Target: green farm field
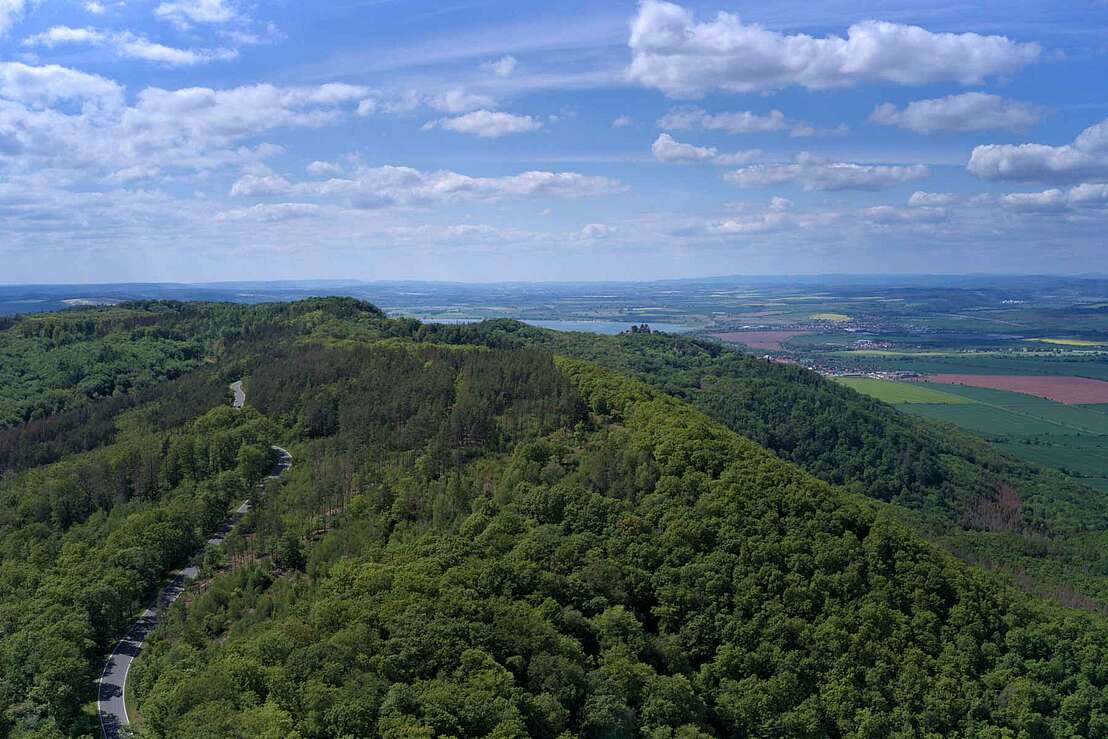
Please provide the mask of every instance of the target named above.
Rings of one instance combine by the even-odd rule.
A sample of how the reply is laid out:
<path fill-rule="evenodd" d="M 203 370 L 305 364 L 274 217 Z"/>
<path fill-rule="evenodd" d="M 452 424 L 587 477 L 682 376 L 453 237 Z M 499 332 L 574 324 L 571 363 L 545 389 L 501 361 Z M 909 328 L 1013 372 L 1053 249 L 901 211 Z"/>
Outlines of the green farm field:
<path fill-rule="evenodd" d="M 975 403 L 961 405 L 941 404 L 903 404 L 897 407 L 911 414 L 953 424 L 973 433 L 992 439 L 1014 436 L 1021 437 L 1057 434 L 1063 431 L 1057 424 L 1015 413 L 1001 408 Z"/>
<path fill-rule="evenodd" d="M 1034 396 L 1000 390 L 921 382 L 898 382 L 868 378 L 846 377 L 835 380 L 857 391 L 896 406 L 901 410 L 916 416 L 952 424 L 987 439 L 1014 456 L 1032 463 L 1061 470 L 1083 483 L 1102 489 L 1108 489 L 1108 415 L 1103 408 L 1067 405 Z"/>
<path fill-rule="evenodd" d="M 927 383 L 919 383 L 922 388 L 938 390 L 1028 418 L 1046 422 L 1054 426 L 1054 430 L 1046 433 L 1063 434 L 1085 434 L 1108 435 L 1108 415 L 1082 406 L 1068 405 L 1035 396 L 1009 391 L 950 384 Z"/>
<path fill-rule="evenodd" d="M 859 377 L 842 377 L 835 380 L 857 391 L 893 405 L 938 406 L 907 409 L 914 413 L 954 423 L 974 432 L 989 435 L 1037 436 L 1042 435 L 1071 436 L 1108 436 L 1108 415 L 1099 409 L 1063 404 L 1035 396 L 1007 391 L 958 385 L 918 382 L 902 382 Z"/>
<path fill-rule="evenodd" d="M 836 353 L 836 359 L 849 360 L 851 366 L 863 371 L 892 370 L 914 371 L 923 374 L 996 374 L 1025 375 L 1069 375 L 1108 380 L 1108 364 L 1103 355 L 1096 355 L 1065 358 L 1023 357 L 1016 355 L 981 354 L 975 353 L 944 356 L 938 353 L 874 355 L 857 352 Z"/>
<path fill-rule="evenodd" d="M 998 445 L 1015 456 L 1045 466 L 1059 468 L 1078 476 L 1087 477 L 1099 477 L 1105 474 L 1106 460 L 1108 460 L 1108 436 L 1043 436 L 1042 437 L 1024 438 L 1012 437 Z"/>
<path fill-rule="evenodd" d="M 1003 357 L 1010 356 L 1011 352 L 1004 350 L 978 351 L 970 353 L 954 350 L 933 350 L 913 351 L 886 349 L 856 349 L 830 352 L 832 356 L 850 358 L 920 359 L 941 357 L 942 358 L 963 358 L 970 357 L 978 359 L 989 357 Z"/>
<path fill-rule="evenodd" d="M 948 404 L 959 405 L 970 404 L 974 402 L 957 394 L 945 392 L 940 389 L 925 386 L 921 383 L 910 383 L 862 377 L 837 377 L 835 381 L 864 394 L 894 405 L 903 404 Z"/>
<path fill-rule="evenodd" d="M 902 404 L 896 407 L 905 412 L 933 420 L 950 423 L 989 440 L 998 447 L 1018 458 L 1031 463 L 1061 470 L 1081 483 L 1108 491 L 1108 435 L 1064 433 L 1065 430 L 1055 424 L 992 406 L 979 403 L 966 405 L 932 404 Z"/>

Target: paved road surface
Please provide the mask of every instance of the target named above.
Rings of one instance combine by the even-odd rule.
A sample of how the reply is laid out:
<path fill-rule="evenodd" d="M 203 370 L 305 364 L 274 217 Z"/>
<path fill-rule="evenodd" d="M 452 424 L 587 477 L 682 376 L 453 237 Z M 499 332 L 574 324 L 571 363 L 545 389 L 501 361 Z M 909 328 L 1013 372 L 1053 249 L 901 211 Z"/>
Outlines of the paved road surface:
<path fill-rule="evenodd" d="M 146 638 L 156 625 L 159 611 L 179 598 L 188 584 L 199 575 L 197 566 L 189 566 L 178 572 L 159 594 L 153 606 L 145 610 L 118 643 L 106 663 L 99 681 L 98 694 L 98 709 L 103 736 L 107 739 L 116 739 L 121 735 L 120 728 L 129 724 L 124 695 L 127 678 L 132 663 L 142 649 Z M 250 501 L 246 500 L 207 542 L 212 546 L 220 546 L 227 535 L 250 510 Z M 273 446 L 279 460 L 267 479 L 277 478 L 292 466 L 292 457 L 286 449 Z M 231 386 L 235 393 L 235 407 L 242 407 L 245 397 L 240 380 Z"/>
<path fill-rule="evenodd" d="M 231 384 L 230 387 L 234 394 L 234 398 L 232 404 L 234 408 L 241 408 L 245 405 L 246 397 L 243 387 L 243 382 L 240 380 Z"/>

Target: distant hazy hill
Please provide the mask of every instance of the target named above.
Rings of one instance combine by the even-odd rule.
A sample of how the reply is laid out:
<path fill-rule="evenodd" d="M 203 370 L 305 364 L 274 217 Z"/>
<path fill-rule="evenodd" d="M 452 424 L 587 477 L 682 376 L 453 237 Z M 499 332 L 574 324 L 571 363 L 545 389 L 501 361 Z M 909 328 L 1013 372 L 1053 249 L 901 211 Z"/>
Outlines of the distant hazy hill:
<path fill-rule="evenodd" d="M 614 311 L 631 306 L 657 305 L 679 310 L 693 308 L 701 311 L 718 300 L 718 291 L 751 289 L 806 290 L 832 289 L 866 295 L 877 289 L 893 291 L 938 289 L 949 295 L 958 291 L 996 291 L 998 300 L 1013 291 L 1037 294 L 1064 294 L 1071 297 L 1101 298 L 1108 294 L 1108 277 L 1092 275 L 1078 277 L 1001 275 L 819 275 L 751 276 L 742 275 L 641 282 L 458 283 L 454 282 L 327 280 L 251 281 L 200 283 L 196 284 L 152 283 L 84 285 L 0 285 L 0 315 L 60 310 L 82 304 L 116 303 L 131 300 L 213 301 L 243 303 L 284 302 L 319 296 L 348 296 L 369 300 L 389 311 L 403 311 L 423 315 L 442 309 L 469 311 L 466 315 L 496 315 L 495 310 L 509 305 L 522 314 L 537 313 L 529 317 L 566 318 L 565 312 L 590 306 Z"/>

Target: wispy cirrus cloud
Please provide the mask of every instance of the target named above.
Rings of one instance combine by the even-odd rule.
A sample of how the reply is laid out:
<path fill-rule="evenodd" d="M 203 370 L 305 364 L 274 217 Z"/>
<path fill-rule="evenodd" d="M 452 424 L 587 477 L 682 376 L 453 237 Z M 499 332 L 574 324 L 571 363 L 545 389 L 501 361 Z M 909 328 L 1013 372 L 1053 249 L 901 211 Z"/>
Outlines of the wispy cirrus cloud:
<path fill-rule="evenodd" d="M 10 29 L 23 18 L 28 8 L 35 4 L 35 0 L 0 0 L 0 36 L 7 34 Z"/>
<path fill-rule="evenodd" d="M 172 0 L 158 4 L 154 12 L 158 18 L 170 21 L 179 27 L 187 29 L 193 24 L 204 24 L 217 25 L 229 23 L 241 17 L 239 11 L 227 0 Z"/>
<path fill-rule="evenodd" d="M 494 109 L 497 104 L 495 99 L 488 95 L 477 93 L 460 86 L 453 86 L 444 90 L 433 92 L 422 91 L 410 88 L 397 90 L 370 90 L 365 98 L 359 103 L 358 114 L 362 117 L 369 117 L 381 114 L 391 115 L 408 114 L 425 109 L 429 109 L 443 113 L 462 114 L 484 109 Z"/>
<path fill-rule="evenodd" d="M 518 62 L 516 58 L 509 54 L 501 57 L 495 60 L 486 62 L 481 67 L 497 77 L 504 78 L 510 77 L 516 69 Z"/>
<path fill-rule="evenodd" d="M 77 28 L 65 26 L 55 26 L 45 31 L 28 37 L 21 43 L 27 47 L 43 47 L 51 49 L 66 45 L 80 45 L 106 47 L 122 58 L 156 62 L 171 66 L 191 66 L 218 61 L 229 61 L 238 57 L 238 50 L 228 48 L 210 49 L 184 49 L 167 46 L 128 31 L 114 31 L 92 28 Z"/>

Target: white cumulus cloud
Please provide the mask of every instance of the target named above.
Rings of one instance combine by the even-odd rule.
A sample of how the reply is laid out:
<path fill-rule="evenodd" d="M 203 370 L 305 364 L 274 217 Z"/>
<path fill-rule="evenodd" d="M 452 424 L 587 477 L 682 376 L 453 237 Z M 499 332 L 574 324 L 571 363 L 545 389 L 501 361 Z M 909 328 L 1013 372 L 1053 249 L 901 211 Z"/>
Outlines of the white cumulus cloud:
<path fill-rule="evenodd" d="M 429 97 L 426 102 L 429 106 L 447 113 L 462 113 L 495 107 L 495 102 L 491 97 L 470 92 L 462 88 L 451 88 L 443 93 Z"/>
<path fill-rule="evenodd" d="M 979 178 L 989 180 L 1039 182 L 1076 182 L 1108 179 L 1108 119 L 1083 130 L 1072 143 L 1059 146 L 1031 143 L 1015 145 L 982 145 L 974 148 L 968 164 L 969 172 Z"/>
<path fill-rule="evenodd" d="M 414 90 L 390 91 L 370 90 L 367 97 L 360 101 L 358 112 L 359 116 L 366 117 L 378 114 L 387 114 L 391 115 L 411 113 L 425 107 L 444 113 L 457 114 L 483 109 L 491 109 L 496 107 L 496 101 L 487 95 L 477 94 L 460 87 L 454 87 L 443 91 L 431 93 Z"/>
<path fill-rule="evenodd" d="M 913 101 L 901 110 L 889 102 L 876 107 L 870 117 L 871 122 L 883 125 L 893 125 L 903 129 L 925 134 L 940 131 L 1020 130 L 1028 128 L 1041 120 L 1041 111 L 1034 107 L 996 95 L 977 92 L 970 92 L 936 99 Z"/>
<path fill-rule="evenodd" d="M 609 239 L 615 232 L 615 228 L 606 224 L 596 223 L 591 223 L 585 225 L 578 233 L 578 238 L 582 240 L 593 241 Z"/>
<path fill-rule="evenodd" d="M 320 205 L 308 203 L 278 203 L 276 204 L 258 204 L 244 209 L 230 209 L 216 214 L 215 219 L 220 222 L 243 221 L 251 221 L 264 223 L 281 222 L 298 219 L 315 217 L 321 215 L 323 211 Z"/>
<path fill-rule="evenodd" d="M 1058 189 L 1052 189 L 1035 193 L 1011 193 L 1002 197 L 1001 202 L 1007 207 L 1026 212 L 1054 212 L 1064 210 L 1068 206 L 1066 193 Z"/>
<path fill-rule="evenodd" d="M 1108 184 L 1098 183 L 1083 183 L 1070 189 L 1068 193 L 1068 199 L 1070 203 L 1077 206 L 1104 207 L 1108 206 Z"/>
<path fill-rule="evenodd" d="M 881 205 L 865 208 L 860 211 L 860 216 L 870 223 L 881 225 L 888 225 L 922 223 L 936 223 L 947 220 L 948 216 L 947 211 L 939 207 L 911 207 L 905 208 L 888 205 Z"/>
<path fill-rule="evenodd" d="M 726 112 L 711 114 L 700 108 L 676 108 L 666 113 L 657 123 L 660 128 L 672 130 L 685 130 L 699 127 L 708 130 L 721 130 L 731 134 L 742 134 L 776 132 L 785 132 L 794 137 L 812 136 L 819 132 L 812 124 L 802 121 L 789 120 L 780 110 L 773 110 L 763 115 L 748 111 Z"/>
<path fill-rule="evenodd" d="M 846 37 L 832 36 L 818 38 L 803 34 L 787 35 L 742 22 L 737 14 L 720 12 L 715 19 L 698 23 L 691 11 L 679 5 L 658 0 L 644 0 L 632 22 L 629 43 L 632 56 L 628 78 L 676 97 L 696 97 L 714 89 L 738 92 L 779 89 L 795 85 L 813 89 L 826 89 L 875 82 L 911 85 L 951 82 L 967 85 L 978 84 L 990 77 L 1009 75 L 1037 59 L 1042 50 L 1034 43 L 1021 43 L 1002 36 L 985 36 L 974 33 L 935 33 L 918 26 L 872 20 L 850 25 Z"/>
<path fill-rule="evenodd" d="M 792 230 L 798 230 L 829 225 L 838 219 L 838 213 L 793 213 L 793 202 L 781 197 L 772 197 L 764 213 L 760 214 L 730 218 L 713 222 L 706 229 L 708 234 L 725 237 L 766 234 Z"/>
<path fill-rule="evenodd" d="M 459 116 L 443 118 L 425 125 L 425 128 L 439 128 L 482 138 L 498 138 L 509 135 L 530 132 L 543 128 L 542 121 L 530 116 L 516 115 L 498 111 L 478 110 Z"/>
<path fill-rule="evenodd" d="M 342 167 L 336 163 L 317 160 L 308 164 L 305 171 L 314 176 L 323 176 L 333 174 L 338 174 L 342 172 Z"/>
<path fill-rule="evenodd" d="M 16 62 L 0 62 L 0 99 L 35 107 L 45 107 L 63 101 L 74 101 L 81 100 L 95 103 L 102 107 L 116 107 L 122 104 L 124 89 L 114 81 L 98 76 L 56 65 L 32 66 Z M 13 108 L 7 111 L 9 122 L 15 122 L 19 117 L 19 111 Z"/>
<path fill-rule="evenodd" d="M 908 204 L 911 207 L 942 207 L 952 205 L 958 202 L 959 198 L 955 195 L 951 193 L 935 193 L 920 191 L 916 191 L 909 197 Z"/>
<path fill-rule="evenodd" d="M 710 162 L 722 166 L 733 166 L 749 163 L 762 154 L 761 150 L 752 150 L 729 153 L 719 153 L 715 147 L 701 147 L 677 141 L 670 135 L 662 132 L 652 144 L 651 151 L 655 159 L 664 163 Z"/>
<path fill-rule="evenodd" d="M 19 63 L 0 63 L 0 173 L 48 171 L 77 178 L 115 177 L 117 181 L 134 180 L 133 172 L 148 177 L 152 168 L 199 171 L 263 160 L 283 151 L 267 142 L 249 146 L 248 141 L 272 130 L 284 128 L 316 128 L 337 123 L 350 114 L 352 106 L 367 93 L 365 88 L 340 83 L 306 87 L 279 87 L 267 84 L 225 89 L 195 87 L 173 90 L 149 87 L 138 92 L 132 104 L 127 103 L 124 88 L 112 80 L 55 65 L 31 66 Z"/>
<path fill-rule="evenodd" d="M 925 178 L 930 174 L 928 168 L 923 165 L 894 166 L 825 161 L 807 154 L 800 154 L 792 163 L 759 164 L 738 169 L 725 175 L 725 180 L 743 188 L 754 188 L 785 184 L 796 184 L 809 191 L 880 190 Z"/>
<path fill-rule="evenodd" d="M 668 134 L 662 133 L 653 143 L 651 149 L 653 156 L 659 161 L 667 163 L 711 160 L 717 153 L 716 148 L 698 147 L 690 144 L 678 142 Z"/>
<path fill-rule="evenodd" d="M 314 197 L 341 197 L 352 207 L 368 209 L 395 206 L 411 206 L 470 201 L 492 201 L 521 198 L 571 198 L 611 194 L 623 191 L 626 187 L 611 178 L 587 176 L 572 172 L 531 171 L 504 177 L 473 177 L 446 170 L 425 172 L 408 167 L 390 165 L 377 167 L 361 167 L 349 177 L 294 183 L 283 177 L 269 174 L 247 174 L 232 185 L 231 195 L 241 197 L 264 197 L 296 195 Z"/>
<path fill-rule="evenodd" d="M 1087 208 L 1108 208 L 1108 184 L 1096 183 L 1083 183 L 1067 190 L 1053 188 L 1038 192 L 1009 193 L 999 200 L 1004 206 L 1017 211 L 1031 213 L 1056 213 Z"/>

